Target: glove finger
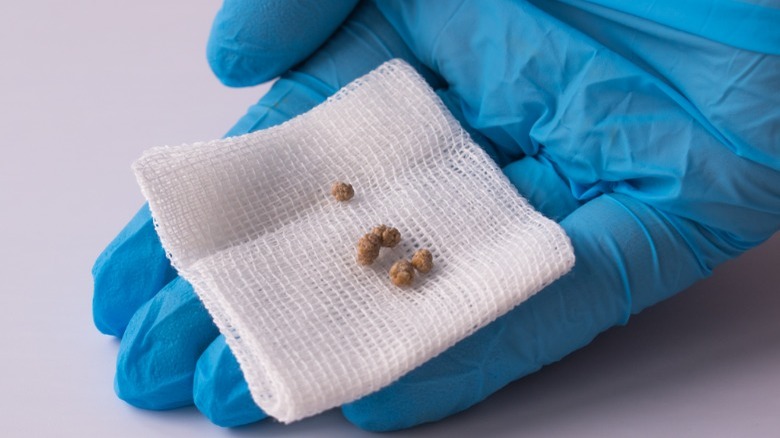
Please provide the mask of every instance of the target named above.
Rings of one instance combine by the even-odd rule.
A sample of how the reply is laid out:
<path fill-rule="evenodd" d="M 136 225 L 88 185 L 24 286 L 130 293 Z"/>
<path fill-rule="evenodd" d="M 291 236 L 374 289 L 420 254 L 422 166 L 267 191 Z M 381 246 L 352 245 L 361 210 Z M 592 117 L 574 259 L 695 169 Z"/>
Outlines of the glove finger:
<path fill-rule="evenodd" d="M 304 62 L 282 76 L 258 103 L 250 108 L 245 116 L 228 132 L 227 136 L 239 135 L 279 124 L 314 107 L 343 86 L 389 59 L 396 58 L 404 59 L 417 69 L 434 87 L 439 86 L 438 78 L 418 61 L 388 22 L 372 3 L 364 2 L 359 5 L 339 30 L 313 55 Z"/>
<path fill-rule="evenodd" d="M 225 84 L 231 86 L 251 86 L 272 79 L 306 58 L 325 42 L 346 18 L 358 0 L 338 1 L 306 0 L 225 0 L 222 7 L 217 13 L 213 23 L 207 47 L 207 59 L 216 76 Z"/>
<path fill-rule="evenodd" d="M 121 337 L 132 315 L 164 286 L 176 277 L 176 272 L 171 266 L 160 243 L 152 222 L 148 207 L 145 203 L 142 208 L 98 257 L 92 269 L 92 273 L 94 281 L 93 314 L 94 323 L 102 333 Z"/>
<path fill-rule="evenodd" d="M 652 208 L 623 195 L 610 195 L 597 198 L 574 211 L 561 224 L 571 239 L 578 260 L 572 271 L 510 312 L 403 377 L 396 383 L 343 407 L 345 418 L 362 428 L 377 431 L 401 429 L 440 419 L 468 408 L 509 383 L 561 358 L 588 343 L 600 332 L 616 324 L 625 323 L 630 314 L 661 300 L 709 274 L 682 240 L 677 230 L 696 227 L 690 222 L 670 218 Z"/>
<path fill-rule="evenodd" d="M 176 278 L 137 311 L 129 323 L 120 345 L 115 380 L 115 391 L 120 398 L 137 407 L 156 410 L 169 409 L 193 404 L 193 378 L 197 360 L 201 354 L 219 334 L 210 316 L 194 292 L 190 284 L 181 278 Z"/>
<path fill-rule="evenodd" d="M 252 398 L 242 372 L 237 361 L 228 346 L 223 336 L 218 336 L 201 356 L 197 363 L 194 381 L 194 400 L 197 407 L 207 418 L 215 424 L 225 427 L 235 427 L 259 421 L 268 416 L 256 405 Z"/>

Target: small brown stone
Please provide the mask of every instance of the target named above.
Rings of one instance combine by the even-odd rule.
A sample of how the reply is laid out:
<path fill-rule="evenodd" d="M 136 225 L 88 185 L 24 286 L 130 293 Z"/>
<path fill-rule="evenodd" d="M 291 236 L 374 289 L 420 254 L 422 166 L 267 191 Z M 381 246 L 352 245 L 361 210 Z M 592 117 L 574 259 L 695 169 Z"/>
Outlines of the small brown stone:
<path fill-rule="evenodd" d="M 377 259 L 380 249 L 380 237 L 372 233 L 368 233 L 359 239 L 357 247 L 357 262 L 361 265 L 370 265 Z"/>
<path fill-rule="evenodd" d="M 411 260 L 411 264 L 421 273 L 426 273 L 430 271 L 433 267 L 432 254 L 429 250 L 425 249 L 420 249 L 416 251 Z"/>
<path fill-rule="evenodd" d="M 331 191 L 332 196 L 338 201 L 347 201 L 351 199 L 354 195 L 354 190 L 352 185 L 339 181 L 337 181 L 332 184 Z"/>
<path fill-rule="evenodd" d="M 400 242 L 401 238 L 400 232 L 395 228 L 383 224 L 373 228 L 371 233 L 376 235 L 380 237 L 381 241 L 381 246 L 386 247 L 394 247 Z"/>
<path fill-rule="evenodd" d="M 414 276 L 414 270 L 412 264 L 408 261 L 403 259 L 394 263 L 391 267 L 389 273 L 390 278 L 394 285 L 399 286 L 408 286 L 413 282 Z"/>
<path fill-rule="evenodd" d="M 383 232 L 389 228 L 386 224 L 380 224 L 382 225 L 375 226 L 371 231 L 371 233 L 376 235 L 380 237 L 381 239 Z"/>

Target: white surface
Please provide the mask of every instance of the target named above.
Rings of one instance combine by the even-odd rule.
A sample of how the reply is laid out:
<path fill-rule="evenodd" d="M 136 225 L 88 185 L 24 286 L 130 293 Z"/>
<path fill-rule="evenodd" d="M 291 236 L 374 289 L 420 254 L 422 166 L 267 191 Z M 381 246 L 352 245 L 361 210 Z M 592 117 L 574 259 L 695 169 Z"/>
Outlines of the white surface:
<path fill-rule="evenodd" d="M 221 86 L 207 70 L 204 53 L 207 33 L 218 2 L 190 3 L 142 2 L 0 2 L 0 136 L 2 152 L 0 163 L 0 304 L 3 316 L 0 320 L 0 435 L 4 437 L 33 436 L 286 436 L 364 436 L 334 411 L 286 427 L 268 422 L 235 430 L 219 429 L 190 408 L 166 412 L 145 412 L 126 405 L 113 394 L 112 384 L 117 342 L 99 334 L 91 322 L 91 265 L 96 256 L 143 202 L 128 166 L 146 147 L 215 138 L 223 134 L 262 93 L 263 89 L 230 90 Z M 777 436 L 780 432 L 780 269 L 780 237 L 719 268 L 712 278 L 634 318 L 627 327 L 613 329 L 570 357 L 502 390 L 482 404 L 448 420 L 401 433 L 412 436 L 627 436 Z M 109 136 L 118 140 L 108 145 L 101 140 Z"/>

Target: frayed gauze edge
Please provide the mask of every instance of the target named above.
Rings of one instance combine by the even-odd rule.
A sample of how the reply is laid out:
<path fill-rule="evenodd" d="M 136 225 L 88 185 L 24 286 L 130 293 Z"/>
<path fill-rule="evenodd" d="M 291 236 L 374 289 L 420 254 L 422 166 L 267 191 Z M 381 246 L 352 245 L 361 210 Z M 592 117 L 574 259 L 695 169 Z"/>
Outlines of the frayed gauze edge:
<path fill-rule="evenodd" d="M 343 88 L 323 104 L 281 125 L 241 136 L 190 145 L 158 147 L 148 150 L 132 165 L 143 194 L 147 198 L 159 237 L 175 269 L 193 285 L 239 362 L 255 402 L 269 415 L 289 423 L 357 399 L 389 384 L 510 310 L 571 269 L 575 258 L 569 239 L 557 224 L 539 214 L 520 195 L 486 153 L 474 143 L 422 78 L 405 62 L 393 59 Z M 374 266 L 363 267 L 355 263 L 355 245 L 360 236 L 382 222 L 400 229 L 403 239 L 396 248 L 384 249 Z M 387 275 L 389 265 L 423 247 L 433 251 L 435 267 L 429 274 L 419 274 L 410 288 L 393 287 Z M 356 197 L 340 204 L 328 195 L 331 182 L 342 179 L 355 185 Z"/>

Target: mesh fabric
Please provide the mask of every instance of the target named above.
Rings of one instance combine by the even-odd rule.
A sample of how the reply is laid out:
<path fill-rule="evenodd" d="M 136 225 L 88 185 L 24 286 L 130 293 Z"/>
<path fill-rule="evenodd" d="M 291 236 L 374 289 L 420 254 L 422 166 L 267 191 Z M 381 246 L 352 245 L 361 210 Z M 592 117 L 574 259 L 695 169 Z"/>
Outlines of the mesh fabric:
<path fill-rule="evenodd" d="M 177 271 L 194 286 L 239 362 L 255 402 L 270 415 L 287 423 L 353 400 L 384 387 L 514 307 L 569 270 L 575 261 L 568 238 L 558 225 L 540 215 L 518 193 L 484 151 L 471 140 L 421 77 L 408 65 L 395 59 L 353 82 L 318 107 L 279 126 L 238 137 L 190 145 L 149 149 L 134 165 L 137 179 L 148 201 L 162 243 Z M 357 240 L 378 223 L 399 228 L 403 241 L 393 249 L 384 248 L 373 266 L 360 266 L 355 262 Z M 389 265 L 401 258 L 409 258 L 417 248 L 429 248 L 434 255 L 434 270 L 418 276 L 410 288 L 395 287 L 388 278 Z M 352 183 L 357 195 L 347 203 L 335 202 L 328 192 L 336 179 Z"/>

